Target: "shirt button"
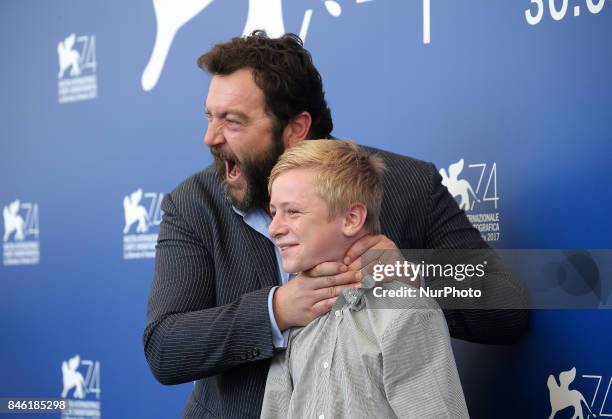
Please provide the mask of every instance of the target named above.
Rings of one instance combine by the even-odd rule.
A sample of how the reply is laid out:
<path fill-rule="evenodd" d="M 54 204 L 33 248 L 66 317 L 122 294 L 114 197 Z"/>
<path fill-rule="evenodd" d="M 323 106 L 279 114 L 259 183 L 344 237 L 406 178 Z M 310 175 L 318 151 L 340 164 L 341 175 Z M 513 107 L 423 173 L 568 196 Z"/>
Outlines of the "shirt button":
<path fill-rule="evenodd" d="M 340 317 L 341 313 L 341 312 L 342 311 L 339 310 L 335 311 L 335 315 L 336 317 Z"/>
<path fill-rule="evenodd" d="M 324 362 L 323 365 L 324 369 L 327 369 L 329 367 L 329 363 L 328 362 Z"/>
<path fill-rule="evenodd" d="M 320 416 L 319 414 L 319 419 L 324 419 L 324 415 L 322 413 Z"/>

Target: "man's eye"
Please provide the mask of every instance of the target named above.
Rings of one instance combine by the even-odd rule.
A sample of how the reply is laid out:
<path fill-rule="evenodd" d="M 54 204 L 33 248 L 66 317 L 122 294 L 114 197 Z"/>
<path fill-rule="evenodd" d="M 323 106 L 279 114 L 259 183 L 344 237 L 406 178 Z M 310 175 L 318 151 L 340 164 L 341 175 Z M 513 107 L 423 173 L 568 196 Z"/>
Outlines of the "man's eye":
<path fill-rule="evenodd" d="M 289 214 L 298 214 L 299 212 L 298 210 L 294 209 L 288 209 L 287 212 Z"/>

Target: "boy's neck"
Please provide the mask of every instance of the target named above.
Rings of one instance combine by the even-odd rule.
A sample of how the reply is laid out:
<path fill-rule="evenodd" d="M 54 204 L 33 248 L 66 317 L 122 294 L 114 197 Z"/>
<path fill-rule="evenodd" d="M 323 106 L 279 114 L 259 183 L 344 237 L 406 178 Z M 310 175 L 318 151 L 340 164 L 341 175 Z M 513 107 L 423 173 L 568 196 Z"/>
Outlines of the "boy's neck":
<path fill-rule="evenodd" d="M 349 249 L 359 240 L 369 234 L 367 232 L 363 227 L 356 235 L 352 237 L 345 241 L 345 245 L 343 251 L 343 255 L 341 260 L 337 260 L 334 262 L 343 263 L 343 259 Z"/>

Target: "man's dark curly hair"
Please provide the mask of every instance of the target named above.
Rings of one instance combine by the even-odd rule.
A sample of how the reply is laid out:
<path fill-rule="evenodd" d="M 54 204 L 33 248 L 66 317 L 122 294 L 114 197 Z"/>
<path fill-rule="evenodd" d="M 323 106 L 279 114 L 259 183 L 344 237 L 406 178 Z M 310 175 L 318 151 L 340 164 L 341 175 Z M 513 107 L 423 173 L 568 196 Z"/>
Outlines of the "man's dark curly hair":
<path fill-rule="evenodd" d="M 264 31 L 254 31 L 250 36 L 233 38 L 228 42 L 217 44 L 208 52 L 199 57 L 197 62 L 199 67 L 214 75 L 228 75 L 240 69 L 247 68 L 252 70 L 255 84 L 263 91 L 267 111 L 275 116 L 282 129 L 296 116 L 304 110 L 311 115 L 312 123 L 308 138 L 328 138 L 333 128 L 331 112 L 326 102 L 320 74 L 313 64 L 311 55 L 303 46 L 303 42 L 297 35 L 289 33 L 279 38 L 269 38 Z"/>

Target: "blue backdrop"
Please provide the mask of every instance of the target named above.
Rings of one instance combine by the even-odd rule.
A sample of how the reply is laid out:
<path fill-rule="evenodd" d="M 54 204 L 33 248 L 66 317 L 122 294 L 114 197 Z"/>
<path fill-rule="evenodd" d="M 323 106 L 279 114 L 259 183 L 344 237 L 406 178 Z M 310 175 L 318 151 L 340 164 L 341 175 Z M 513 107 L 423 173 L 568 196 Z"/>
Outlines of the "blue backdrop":
<path fill-rule="evenodd" d="M 192 384 L 164 388 L 154 380 L 146 365 L 141 339 L 153 269 L 153 247 L 159 227 L 161 198 L 185 178 L 212 162 L 202 138 L 207 126 L 203 105 L 210 79 L 194 62 L 215 43 L 261 26 L 274 36 L 284 31 L 301 33 L 322 75 L 335 123 L 334 135 L 433 162 L 450 175 L 452 164 L 463 161 L 458 178 L 468 181 L 474 192 L 464 204 L 469 216 L 490 243 L 499 248 L 611 248 L 610 160 L 612 149 L 612 3 L 606 0 L 435 1 L 363 0 L 199 0 L 81 1 L 43 2 L 11 0 L 0 4 L 0 51 L 3 56 L 0 103 L 0 204 L 4 216 L 0 285 L 0 397 L 28 396 L 65 397 L 79 402 L 85 417 L 130 418 L 166 418 L 179 416 Z M 612 313 L 608 310 L 534 311 L 528 336 L 516 345 L 499 348 L 453 341 L 469 409 L 473 417 L 548 417 L 551 409 L 546 379 L 576 367 L 576 378 L 570 387 L 581 392 L 597 416 L 612 416 Z M 571 408 L 556 415 L 570 418 Z"/>

